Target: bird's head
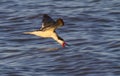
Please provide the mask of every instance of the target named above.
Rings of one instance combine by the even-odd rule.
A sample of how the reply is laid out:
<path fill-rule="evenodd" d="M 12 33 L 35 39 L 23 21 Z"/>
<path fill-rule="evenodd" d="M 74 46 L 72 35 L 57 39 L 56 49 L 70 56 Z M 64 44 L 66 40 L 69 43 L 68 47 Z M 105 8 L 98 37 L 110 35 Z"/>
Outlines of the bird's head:
<path fill-rule="evenodd" d="M 58 36 L 58 42 L 62 45 L 60 46 L 65 47 L 67 45 L 68 45 L 62 38 Z"/>
<path fill-rule="evenodd" d="M 64 46 L 68 45 L 64 40 L 64 39 L 57 35 L 56 31 L 52 37 L 55 41 L 57 41 L 62 47 L 66 47 Z"/>
<path fill-rule="evenodd" d="M 63 48 L 66 47 L 67 43 L 65 41 L 61 40 L 59 40 L 58 43 L 60 43 L 60 44 Z"/>

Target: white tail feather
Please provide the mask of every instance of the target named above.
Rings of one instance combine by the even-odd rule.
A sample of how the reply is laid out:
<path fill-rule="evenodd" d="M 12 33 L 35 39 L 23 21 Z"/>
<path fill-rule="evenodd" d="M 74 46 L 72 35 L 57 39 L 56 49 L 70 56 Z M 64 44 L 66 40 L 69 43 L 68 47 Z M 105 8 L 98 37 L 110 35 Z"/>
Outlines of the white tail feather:
<path fill-rule="evenodd" d="M 32 32 L 24 32 L 24 34 L 32 34 Z"/>

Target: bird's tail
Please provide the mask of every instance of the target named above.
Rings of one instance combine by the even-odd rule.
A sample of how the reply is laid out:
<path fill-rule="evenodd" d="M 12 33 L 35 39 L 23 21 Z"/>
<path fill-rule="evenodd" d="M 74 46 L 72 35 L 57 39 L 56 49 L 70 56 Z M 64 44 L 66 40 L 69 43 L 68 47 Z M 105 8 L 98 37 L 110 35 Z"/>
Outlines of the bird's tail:
<path fill-rule="evenodd" d="M 32 32 L 22 32 L 25 34 L 32 34 Z"/>

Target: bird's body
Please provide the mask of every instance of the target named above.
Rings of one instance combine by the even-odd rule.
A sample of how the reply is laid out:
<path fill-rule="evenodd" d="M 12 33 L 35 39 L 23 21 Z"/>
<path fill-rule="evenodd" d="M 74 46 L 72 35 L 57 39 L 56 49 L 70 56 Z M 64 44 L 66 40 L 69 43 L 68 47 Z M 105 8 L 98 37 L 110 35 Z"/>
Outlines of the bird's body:
<path fill-rule="evenodd" d="M 50 17 L 46 14 L 44 14 L 43 17 L 43 19 L 42 23 L 43 21 L 42 26 L 40 29 L 40 30 L 29 32 L 25 32 L 25 34 L 31 34 L 45 38 L 52 38 L 64 47 L 66 43 L 65 42 L 60 36 L 59 37 L 55 30 L 60 27 L 64 25 L 64 23 L 62 19 L 61 18 L 57 19 L 56 23 L 51 17 Z"/>
<path fill-rule="evenodd" d="M 34 35 L 46 38 L 48 38 L 53 37 L 51 36 L 55 33 L 54 32 L 48 31 L 35 31 L 31 32 L 24 32 L 27 34 L 34 34 Z"/>

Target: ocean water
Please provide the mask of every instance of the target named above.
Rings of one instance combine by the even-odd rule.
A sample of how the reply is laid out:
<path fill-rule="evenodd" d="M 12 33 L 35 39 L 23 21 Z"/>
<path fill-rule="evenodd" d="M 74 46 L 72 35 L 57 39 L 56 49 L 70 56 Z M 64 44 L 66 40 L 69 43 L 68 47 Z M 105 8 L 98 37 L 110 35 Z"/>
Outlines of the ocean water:
<path fill-rule="evenodd" d="M 120 0 L 0 0 L 0 76 L 120 76 Z M 43 14 L 47 14 L 56 20 L 58 18 L 63 18 L 65 25 L 62 27 L 56 30 L 57 32 L 70 46 L 63 48 L 56 42 L 52 39 L 46 39 L 32 35 L 29 35 L 23 34 L 23 32 L 30 31 L 38 30 L 41 26 L 42 16 Z"/>

